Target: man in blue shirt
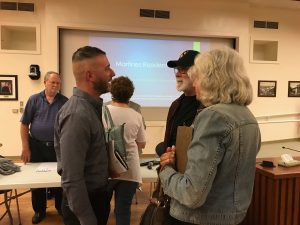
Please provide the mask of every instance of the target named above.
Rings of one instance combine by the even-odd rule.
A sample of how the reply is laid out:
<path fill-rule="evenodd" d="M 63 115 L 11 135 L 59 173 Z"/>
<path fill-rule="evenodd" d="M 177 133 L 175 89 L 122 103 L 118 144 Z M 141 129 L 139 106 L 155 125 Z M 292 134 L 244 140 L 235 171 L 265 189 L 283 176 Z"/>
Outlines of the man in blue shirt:
<path fill-rule="evenodd" d="M 24 163 L 31 162 L 56 162 L 56 156 L 54 148 L 54 124 L 55 118 L 59 110 L 68 99 L 68 98 L 59 93 L 61 82 L 59 74 L 52 71 L 46 73 L 44 80 L 45 90 L 39 93 L 30 96 L 21 119 L 21 125 L 20 129 L 22 145 L 22 151 L 21 158 Z M 32 205 L 35 213 L 32 219 L 32 223 L 36 224 L 43 220 L 46 215 L 46 188 L 31 189 L 32 197 Z M 62 192 L 61 188 L 54 188 L 55 200 L 55 207 L 61 215 L 61 208 Z"/>

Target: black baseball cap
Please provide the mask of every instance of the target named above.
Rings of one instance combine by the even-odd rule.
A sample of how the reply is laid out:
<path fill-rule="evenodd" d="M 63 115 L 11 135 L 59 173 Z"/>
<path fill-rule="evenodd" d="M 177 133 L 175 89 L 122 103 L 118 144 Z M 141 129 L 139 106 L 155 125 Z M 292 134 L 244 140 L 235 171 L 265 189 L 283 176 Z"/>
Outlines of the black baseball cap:
<path fill-rule="evenodd" d="M 198 51 L 192 50 L 185 50 L 180 56 L 178 60 L 172 60 L 167 62 L 167 66 L 171 68 L 182 67 L 182 68 L 186 68 L 190 67 L 194 65 L 194 61 L 196 57 L 199 53 Z"/>

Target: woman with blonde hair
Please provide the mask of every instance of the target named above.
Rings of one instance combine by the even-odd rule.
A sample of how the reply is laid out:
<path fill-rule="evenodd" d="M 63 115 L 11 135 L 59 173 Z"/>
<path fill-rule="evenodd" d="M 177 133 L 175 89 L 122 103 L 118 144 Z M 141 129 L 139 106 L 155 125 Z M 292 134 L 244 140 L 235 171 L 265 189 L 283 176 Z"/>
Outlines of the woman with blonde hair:
<path fill-rule="evenodd" d="M 231 225 L 239 224 L 245 216 L 251 200 L 255 174 L 256 156 L 260 148 L 261 141 L 259 127 L 255 118 L 247 106 L 252 102 L 252 88 L 241 58 L 236 51 L 228 48 L 211 50 L 196 57 L 195 64 L 188 72 L 195 88 L 197 98 L 207 107 L 195 118 L 193 139 L 189 146 L 187 153 L 188 159 L 184 174 L 178 173 L 174 168 L 174 163 L 176 159 L 176 149 L 168 148 L 166 153 L 161 156 L 161 164 L 163 168 L 160 174 L 161 182 L 165 193 L 171 197 L 171 205 L 170 214 L 172 218 L 172 224 Z"/>

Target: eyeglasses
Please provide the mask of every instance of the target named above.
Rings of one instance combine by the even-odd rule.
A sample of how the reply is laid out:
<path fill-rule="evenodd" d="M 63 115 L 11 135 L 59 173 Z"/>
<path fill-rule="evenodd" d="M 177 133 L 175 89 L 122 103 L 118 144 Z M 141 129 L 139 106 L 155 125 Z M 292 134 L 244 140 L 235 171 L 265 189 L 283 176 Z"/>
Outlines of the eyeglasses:
<path fill-rule="evenodd" d="M 183 75 L 187 75 L 188 69 L 190 68 L 174 68 L 174 72 L 176 76 L 177 73 L 179 73 Z"/>

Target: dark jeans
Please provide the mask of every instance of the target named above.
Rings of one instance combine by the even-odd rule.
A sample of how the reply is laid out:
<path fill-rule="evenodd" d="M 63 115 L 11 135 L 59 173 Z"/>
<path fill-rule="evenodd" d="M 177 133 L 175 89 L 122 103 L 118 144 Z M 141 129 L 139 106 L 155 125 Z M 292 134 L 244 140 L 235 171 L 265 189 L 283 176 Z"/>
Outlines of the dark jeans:
<path fill-rule="evenodd" d="M 32 205 L 35 212 L 42 212 L 42 213 L 46 211 L 47 201 L 46 188 L 40 188 L 36 189 L 31 189 L 32 197 Z M 62 194 L 62 189 L 60 188 L 52 188 L 53 194 L 54 192 L 55 202 L 55 207 L 57 210 L 61 210 Z"/>
<path fill-rule="evenodd" d="M 30 138 L 30 143 L 29 141 L 30 146 L 31 154 L 30 162 L 56 162 L 56 154 L 53 145 L 47 146 L 42 142 L 36 140 L 32 138 Z M 37 212 L 43 213 L 46 211 L 47 203 L 47 197 L 46 188 L 38 188 L 36 189 L 31 189 L 32 197 L 32 206 L 34 211 Z M 61 210 L 62 194 L 62 189 L 60 188 L 53 188 L 54 195 L 55 199 L 55 207 L 57 210 Z M 47 176 L 46 172 L 44 176 Z"/>
<path fill-rule="evenodd" d="M 101 225 L 106 225 L 108 220 L 109 214 L 109 201 L 106 189 L 104 190 L 99 190 L 101 189 L 90 192 L 89 193 L 89 199 L 95 215 L 97 219 L 98 223 L 96 224 Z M 67 198 L 64 192 L 63 194 L 62 207 L 63 220 L 65 225 L 80 225 L 80 223 L 78 219 L 74 213 L 73 213 L 69 207 Z"/>
<path fill-rule="evenodd" d="M 115 207 L 116 225 L 130 225 L 131 209 L 132 200 L 136 191 L 137 186 L 138 188 L 138 183 L 136 182 L 121 180 L 110 180 L 108 185 L 109 199 L 113 198 L 112 197 L 114 191 L 115 193 Z"/>

